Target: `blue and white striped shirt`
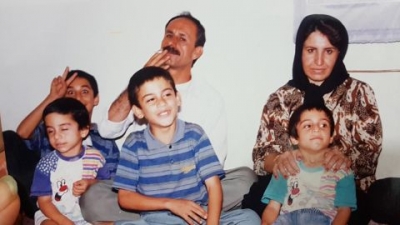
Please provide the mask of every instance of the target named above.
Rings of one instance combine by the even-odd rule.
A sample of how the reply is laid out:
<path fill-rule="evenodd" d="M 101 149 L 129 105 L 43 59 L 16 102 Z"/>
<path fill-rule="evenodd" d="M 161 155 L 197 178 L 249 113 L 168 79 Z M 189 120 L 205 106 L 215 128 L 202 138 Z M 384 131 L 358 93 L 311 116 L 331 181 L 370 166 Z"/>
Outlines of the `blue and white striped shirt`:
<path fill-rule="evenodd" d="M 199 125 L 182 121 L 177 119 L 177 128 L 173 140 L 170 144 L 164 144 L 157 140 L 151 133 L 148 126 L 145 130 L 131 133 L 127 138 L 122 147 L 120 161 L 117 168 L 117 172 L 113 186 L 118 189 L 123 189 L 139 193 L 147 196 L 171 198 L 177 199 L 181 198 L 193 201 L 201 205 L 207 205 L 208 201 L 208 196 L 204 181 L 213 176 L 224 176 L 224 171 L 215 153 L 207 136 L 203 130 Z"/>

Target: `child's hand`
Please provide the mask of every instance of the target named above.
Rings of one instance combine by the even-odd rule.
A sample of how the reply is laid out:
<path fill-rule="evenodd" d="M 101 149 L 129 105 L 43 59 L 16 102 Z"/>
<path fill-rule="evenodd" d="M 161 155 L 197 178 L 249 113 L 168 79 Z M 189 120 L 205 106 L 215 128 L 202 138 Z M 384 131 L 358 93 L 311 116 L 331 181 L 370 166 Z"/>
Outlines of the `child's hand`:
<path fill-rule="evenodd" d="M 75 182 L 74 181 L 73 188 L 73 195 L 76 196 L 80 196 L 88 189 L 92 182 L 89 180 L 80 180 Z"/>
<path fill-rule="evenodd" d="M 65 80 L 69 72 L 69 68 L 67 66 L 66 69 L 64 71 L 62 76 L 59 76 L 54 78 L 51 84 L 50 95 L 51 96 L 55 99 L 57 99 L 65 96 L 67 89 L 68 85 L 74 80 L 77 75 L 77 73 L 73 74 L 68 80 Z"/>
<path fill-rule="evenodd" d="M 207 213 L 201 206 L 197 204 L 192 201 L 183 199 L 171 199 L 171 200 L 168 204 L 167 202 L 167 207 L 171 212 L 185 220 L 189 225 L 193 225 L 195 220 L 198 224 L 201 224 L 201 221 L 207 219 Z"/>

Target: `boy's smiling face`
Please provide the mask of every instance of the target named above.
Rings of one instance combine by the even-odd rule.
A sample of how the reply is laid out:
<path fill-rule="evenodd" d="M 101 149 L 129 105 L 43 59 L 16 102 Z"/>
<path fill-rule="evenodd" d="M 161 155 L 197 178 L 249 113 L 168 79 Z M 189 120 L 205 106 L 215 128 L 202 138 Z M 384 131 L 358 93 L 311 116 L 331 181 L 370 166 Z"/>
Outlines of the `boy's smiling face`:
<path fill-rule="evenodd" d="M 63 156 L 70 157 L 78 155 L 81 149 L 82 144 L 82 140 L 88 135 L 89 128 L 84 128 L 80 130 L 77 122 L 73 119 L 71 114 L 62 114 L 53 112 L 47 115 L 44 120 L 49 140 L 52 147 L 62 154 Z"/>
<path fill-rule="evenodd" d="M 166 79 L 159 77 L 152 80 L 145 82 L 139 89 L 137 93 L 137 97 L 140 107 L 133 106 L 133 110 L 136 116 L 141 119 L 144 117 L 148 122 L 152 129 L 157 128 L 165 128 L 169 127 L 174 124 L 176 120 L 179 108 L 181 104 L 180 94 L 174 92 L 174 90 L 170 83 Z"/>

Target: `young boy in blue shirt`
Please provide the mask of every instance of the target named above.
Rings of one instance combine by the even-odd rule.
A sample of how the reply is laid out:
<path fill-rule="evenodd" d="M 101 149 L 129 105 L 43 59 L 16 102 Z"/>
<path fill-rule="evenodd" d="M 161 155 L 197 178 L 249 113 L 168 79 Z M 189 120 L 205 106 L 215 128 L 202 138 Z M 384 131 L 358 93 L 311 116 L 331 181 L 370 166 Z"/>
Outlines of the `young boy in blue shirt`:
<path fill-rule="evenodd" d="M 247 209 L 239 209 L 221 213 L 222 203 L 222 191 L 220 178 L 224 176 L 224 171 L 218 160 L 207 136 L 200 126 L 177 119 L 177 115 L 181 104 L 180 96 L 175 87 L 174 81 L 168 71 L 157 67 L 147 67 L 138 71 L 131 77 L 128 87 L 129 100 L 132 105 L 132 110 L 137 118 L 147 120 L 149 126 L 144 130 L 131 133 L 126 140 L 122 147 L 120 160 L 113 186 L 118 189 L 118 201 L 122 208 L 141 212 L 141 221 L 120 221 L 115 224 L 201 224 L 205 222 L 209 224 L 260 224 L 260 219 L 256 213 Z"/>
<path fill-rule="evenodd" d="M 323 166 L 324 155 L 326 151 L 330 151 L 329 146 L 332 143 L 334 130 L 334 120 L 331 112 L 325 105 L 311 104 L 307 104 L 301 106 L 295 110 L 289 121 L 289 133 L 292 144 L 297 146 L 303 157 L 298 163 L 300 170 L 299 174 L 284 177 L 280 174 L 277 179 L 272 178 L 262 198 L 263 203 L 268 204 L 263 213 L 262 218 L 262 225 L 310 224 L 327 225 L 346 225 L 350 217 L 351 210 L 356 208 L 356 200 L 354 174 L 351 170 L 341 169 L 337 171 L 325 170 Z"/>

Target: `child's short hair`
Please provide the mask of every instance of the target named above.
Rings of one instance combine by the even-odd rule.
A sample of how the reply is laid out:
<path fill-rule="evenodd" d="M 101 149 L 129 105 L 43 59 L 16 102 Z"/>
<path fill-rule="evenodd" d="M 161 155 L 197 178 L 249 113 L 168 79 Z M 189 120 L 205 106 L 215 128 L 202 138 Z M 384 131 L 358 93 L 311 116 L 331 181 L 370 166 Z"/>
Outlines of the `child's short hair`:
<path fill-rule="evenodd" d="M 77 73 L 77 77 L 79 77 L 87 80 L 89 83 L 93 91 L 94 95 L 94 97 L 97 97 L 99 91 L 98 89 L 98 85 L 96 80 L 94 76 L 84 71 L 80 70 L 72 70 L 67 74 L 66 79 L 66 80 L 70 78 L 74 73 Z"/>
<path fill-rule="evenodd" d="M 73 98 L 63 97 L 65 98 L 60 98 L 55 100 L 46 106 L 43 112 L 42 118 L 44 122 L 46 116 L 51 113 L 56 113 L 64 115 L 66 115 L 70 114 L 72 117 L 78 124 L 80 130 L 89 126 L 90 126 L 90 117 L 88 112 L 86 108 L 80 101 Z"/>
<path fill-rule="evenodd" d="M 137 94 L 141 86 L 145 83 L 153 80 L 156 78 L 163 78 L 170 83 L 175 93 L 177 93 L 174 80 L 168 71 L 159 67 L 144 67 L 135 73 L 130 79 L 127 90 L 129 99 L 131 105 L 134 105 L 140 108 L 139 102 Z"/>
<path fill-rule="evenodd" d="M 309 103 L 311 104 L 304 104 L 295 110 L 290 118 L 288 127 L 289 131 L 289 135 L 294 138 L 298 138 L 298 133 L 296 127 L 299 122 L 300 122 L 300 118 L 303 113 L 304 112 L 313 110 L 322 111 L 325 113 L 329 120 L 330 128 L 330 136 L 332 136 L 334 132 L 334 121 L 332 113 L 324 104 L 313 104 Z"/>

